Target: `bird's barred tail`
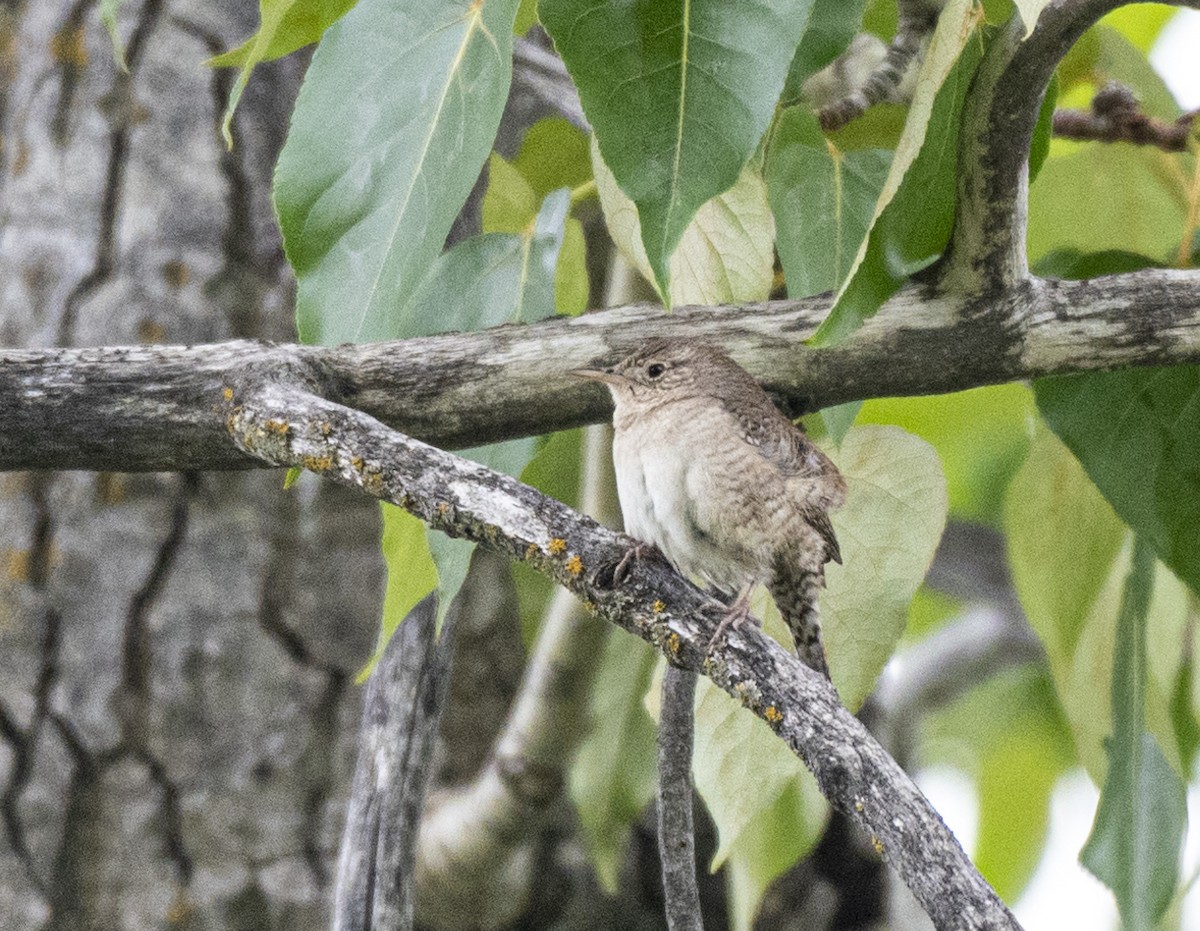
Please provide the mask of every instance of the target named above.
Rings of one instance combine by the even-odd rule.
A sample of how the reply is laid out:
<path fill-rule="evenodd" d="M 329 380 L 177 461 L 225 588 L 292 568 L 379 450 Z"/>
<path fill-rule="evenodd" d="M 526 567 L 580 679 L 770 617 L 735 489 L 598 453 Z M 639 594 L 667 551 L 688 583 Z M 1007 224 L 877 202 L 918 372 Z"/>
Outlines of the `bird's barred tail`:
<path fill-rule="evenodd" d="M 824 586 L 823 573 L 793 571 L 778 574 L 771 587 L 770 593 L 793 636 L 797 654 L 802 661 L 811 668 L 830 678 L 822 640 L 819 610 L 819 595 Z"/>

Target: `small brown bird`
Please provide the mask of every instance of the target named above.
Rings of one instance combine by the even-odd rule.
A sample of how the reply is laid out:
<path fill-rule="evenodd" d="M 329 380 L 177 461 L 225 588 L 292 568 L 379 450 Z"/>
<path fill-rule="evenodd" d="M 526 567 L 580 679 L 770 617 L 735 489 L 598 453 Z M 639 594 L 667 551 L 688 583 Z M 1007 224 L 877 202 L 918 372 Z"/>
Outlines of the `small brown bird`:
<path fill-rule="evenodd" d="M 750 590 L 757 584 L 765 584 L 793 635 L 798 655 L 809 666 L 829 677 L 820 632 L 818 596 L 824 585 L 824 565 L 830 560 L 841 562 L 840 550 L 827 513 L 843 504 L 847 486 L 834 464 L 775 405 L 749 374 L 719 348 L 687 340 L 656 340 L 609 369 L 577 370 L 574 374 L 606 383 L 615 402 L 613 455 L 620 503 L 629 535 L 656 546 L 683 574 L 698 577 L 733 600 L 721 629 L 748 616 Z"/>

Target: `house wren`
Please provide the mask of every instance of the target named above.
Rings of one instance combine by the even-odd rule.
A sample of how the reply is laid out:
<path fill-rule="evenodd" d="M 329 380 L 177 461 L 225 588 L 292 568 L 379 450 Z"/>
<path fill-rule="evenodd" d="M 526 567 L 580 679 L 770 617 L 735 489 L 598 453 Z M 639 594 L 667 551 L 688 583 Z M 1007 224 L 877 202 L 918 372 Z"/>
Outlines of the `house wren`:
<path fill-rule="evenodd" d="M 683 574 L 697 577 L 730 598 L 737 594 L 721 627 L 747 617 L 751 588 L 765 584 L 792 633 L 800 659 L 829 677 L 820 633 L 818 595 L 824 584 L 824 566 L 830 559 L 841 563 L 840 550 L 827 514 L 845 501 L 846 483 L 831 461 L 779 411 L 750 375 L 719 348 L 687 340 L 657 340 L 606 370 L 577 370 L 574 374 L 605 383 L 615 402 L 613 455 L 620 502 L 628 534 L 657 547 Z"/>

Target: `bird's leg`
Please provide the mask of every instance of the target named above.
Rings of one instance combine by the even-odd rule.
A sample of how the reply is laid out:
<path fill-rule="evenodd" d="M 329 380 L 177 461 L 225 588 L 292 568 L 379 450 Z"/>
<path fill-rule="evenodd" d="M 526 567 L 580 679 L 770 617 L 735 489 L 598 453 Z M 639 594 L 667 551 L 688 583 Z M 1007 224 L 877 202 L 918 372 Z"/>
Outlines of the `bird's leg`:
<path fill-rule="evenodd" d="M 712 649 L 716 642 L 731 628 L 735 630 L 750 617 L 750 596 L 755 584 L 752 580 L 745 584 L 733 601 L 726 604 L 718 600 L 718 604 L 721 618 L 717 628 L 709 642 L 708 648 Z"/>
<path fill-rule="evenodd" d="M 649 558 L 661 560 L 666 560 L 661 552 L 655 545 L 641 541 L 631 537 L 624 537 L 629 544 L 618 562 L 600 567 L 593 576 L 593 582 L 604 587 L 615 587 L 623 581 L 634 563 Z"/>

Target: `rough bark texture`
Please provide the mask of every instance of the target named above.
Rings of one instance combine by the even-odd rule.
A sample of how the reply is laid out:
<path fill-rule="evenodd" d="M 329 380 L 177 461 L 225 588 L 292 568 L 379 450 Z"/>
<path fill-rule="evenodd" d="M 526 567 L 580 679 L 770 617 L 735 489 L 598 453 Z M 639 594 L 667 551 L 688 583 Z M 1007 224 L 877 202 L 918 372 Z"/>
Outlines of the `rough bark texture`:
<path fill-rule="evenodd" d="M 27 467 L 158 469 L 254 467 L 255 461 L 230 445 L 219 410 L 226 387 L 267 368 L 290 373 L 321 396 L 356 407 L 398 430 L 445 448 L 458 448 L 608 419 L 608 392 L 569 375 L 570 369 L 611 363 L 654 336 L 691 336 L 724 344 L 793 413 L 867 397 L 932 394 L 1045 375 L 1128 366 L 1200 362 L 1200 271 L 1149 270 L 1082 281 L 1027 279 L 1007 289 L 973 294 L 938 294 L 920 285 L 908 285 L 841 345 L 816 350 L 802 345 L 831 306 L 832 295 L 743 306 L 680 308 L 669 316 L 649 305 L 634 305 L 572 318 L 393 342 L 324 348 L 239 342 L 191 347 L 109 347 L 85 350 L 0 351 L 0 413 L 12 442 L 0 447 L 0 470 Z"/>
<path fill-rule="evenodd" d="M 353 754 L 360 695 L 350 680 L 373 644 L 381 580 L 375 504 L 331 485 L 307 480 L 285 493 L 278 475 L 50 474 L 9 474 L 0 481 L 0 928 L 24 929 L 323 928 Z M 292 338 L 291 293 L 268 200 L 268 180 L 304 62 L 295 60 L 259 69 L 243 98 L 235 151 L 226 153 L 214 129 L 232 76 L 204 68 L 204 59 L 252 31 L 258 5 L 239 2 L 129 0 L 121 5 L 120 30 L 128 45 L 129 77 L 118 72 L 93 4 L 39 0 L 0 4 L 0 25 L 5 31 L 0 107 L 3 129 L 0 344 L 8 347 Z"/>

